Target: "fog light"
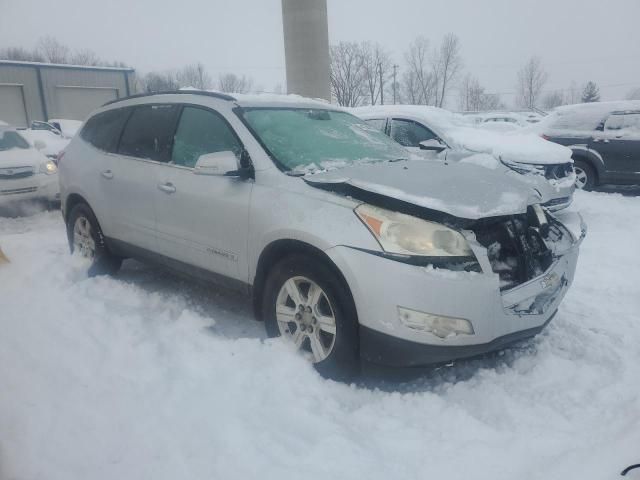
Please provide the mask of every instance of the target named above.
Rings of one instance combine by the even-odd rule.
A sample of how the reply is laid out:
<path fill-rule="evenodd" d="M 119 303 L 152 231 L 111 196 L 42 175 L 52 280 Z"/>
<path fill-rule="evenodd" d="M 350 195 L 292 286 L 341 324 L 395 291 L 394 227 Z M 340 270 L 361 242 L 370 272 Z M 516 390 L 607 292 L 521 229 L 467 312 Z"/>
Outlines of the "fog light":
<path fill-rule="evenodd" d="M 402 324 L 411 329 L 415 330 L 428 332 L 441 338 L 446 338 L 458 335 L 474 335 L 474 330 L 471 322 L 465 319 L 431 314 L 417 311 L 401 307 L 398 307 L 399 318 Z"/>

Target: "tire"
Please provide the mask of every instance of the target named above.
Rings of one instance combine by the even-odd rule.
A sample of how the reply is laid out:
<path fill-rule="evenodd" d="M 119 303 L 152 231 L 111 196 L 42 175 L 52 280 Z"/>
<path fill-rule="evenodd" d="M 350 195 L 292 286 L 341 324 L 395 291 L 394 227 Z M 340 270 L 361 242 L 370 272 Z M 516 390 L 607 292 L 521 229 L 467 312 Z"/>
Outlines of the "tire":
<path fill-rule="evenodd" d="M 110 253 L 104 242 L 104 237 L 99 224 L 94 214 L 89 206 L 83 203 L 81 203 L 73 207 L 68 217 L 67 226 L 67 233 L 71 254 L 78 250 L 80 255 L 91 260 L 91 264 L 88 270 L 88 276 L 107 275 L 113 275 L 119 270 L 123 258 L 117 257 Z"/>
<path fill-rule="evenodd" d="M 299 348 L 305 351 L 319 373 L 324 377 L 346 382 L 358 375 L 360 369 L 358 327 L 357 313 L 352 299 L 344 282 L 334 271 L 321 261 L 311 256 L 299 254 L 293 254 L 279 261 L 268 274 L 263 292 L 261 311 L 269 337 L 286 336 L 288 340 L 298 344 Z M 289 293 L 295 286 L 294 295 Z M 292 319 L 288 324 L 282 320 Z M 304 306 L 304 311 L 300 311 L 300 305 Z M 314 301 L 310 296 L 319 299 Z"/>
<path fill-rule="evenodd" d="M 574 160 L 574 167 L 576 174 L 576 188 L 588 191 L 591 191 L 597 184 L 597 177 L 595 171 L 591 165 L 581 160 Z"/>

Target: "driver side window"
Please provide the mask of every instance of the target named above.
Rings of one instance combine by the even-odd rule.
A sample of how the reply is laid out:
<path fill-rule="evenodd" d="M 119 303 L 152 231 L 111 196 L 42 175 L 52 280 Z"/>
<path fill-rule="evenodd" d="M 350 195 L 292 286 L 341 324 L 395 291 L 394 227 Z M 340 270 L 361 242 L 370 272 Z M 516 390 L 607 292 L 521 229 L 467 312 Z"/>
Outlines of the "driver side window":
<path fill-rule="evenodd" d="M 400 144 L 406 147 L 419 147 L 420 142 L 437 138 L 437 136 L 430 130 L 414 121 L 409 120 L 393 119 L 391 129 L 391 137 Z"/>
<path fill-rule="evenodd" d="M 242 146 L 231 128 L 220 115 L 206 109 L 191 107 L 185 107 L 182 112 L 175 136 L 171 164 L 194 168 L 199 157 L 205 154 L 226 151 L 233 151 L 239 158 L 242 150 Z"/>

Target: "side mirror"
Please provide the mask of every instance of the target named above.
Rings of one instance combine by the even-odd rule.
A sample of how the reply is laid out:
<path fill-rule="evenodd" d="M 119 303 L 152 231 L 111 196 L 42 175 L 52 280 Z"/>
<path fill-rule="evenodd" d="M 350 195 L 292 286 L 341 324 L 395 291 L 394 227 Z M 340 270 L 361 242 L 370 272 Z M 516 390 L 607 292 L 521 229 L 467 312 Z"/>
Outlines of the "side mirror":
<path fill-rule="evenodd" d="M 201 155 L 198 159 L 194 168 L 194 174 L 201 175 L 226 176 L 240 176 L 240 173 L 238 169 L 238 160 L 235 154 L 231 151 L 222 151 Z"/>
<path fill-rule="evenodd" d="M 437 139 L 429 139 L 419 143 L 419 148 L 422 150 L 441 152 L 447 148 L 442 142 Z"/>
<path fill-rule="evenodd" d="M 44 141 L 40 140 L 35 140 L 34 142 L 34 146 L 37 150 L 41 150 L 45 149 L 47 145 L 46 144 Z"/>

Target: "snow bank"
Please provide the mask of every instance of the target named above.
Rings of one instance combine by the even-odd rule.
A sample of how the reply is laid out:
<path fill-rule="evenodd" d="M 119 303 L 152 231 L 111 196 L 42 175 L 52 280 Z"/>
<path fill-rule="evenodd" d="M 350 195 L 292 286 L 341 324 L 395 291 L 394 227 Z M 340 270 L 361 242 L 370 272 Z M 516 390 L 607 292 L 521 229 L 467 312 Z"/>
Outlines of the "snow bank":
<path fill-rule="evenodd" d="M 370 379 L 356 388 L 321 379 L 303 359 L 278 340 L 265 341 L 261 324 L 252 320 L 248 303 L 153 268 L 127 262 L 119 277 L 87 279 L 68 255 L 59 211 L 22 219 L 0 219 L 0 244 L 13 263 L 0 267 L 0 478 L 61 480 L 164 479 L 354 479 L 445 479 L 614 480 L 622 468 L 640 460 L 640 322 L 639 256 L 635 252 L 640 226 L 628 220 L 640 216 L 640 198 L 577 192 L 574 205 L 582 211 L 589 226 L 573 286 L 552 323 L 541 335 L 521 348 L 498 357 L 427 372 L 409 381 L 390 377 Z"/>

